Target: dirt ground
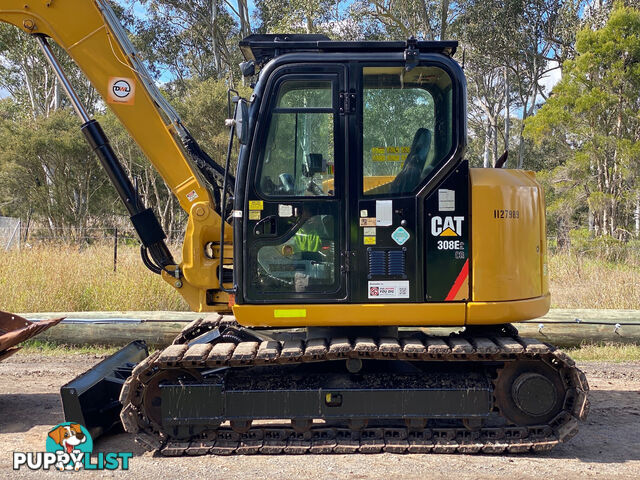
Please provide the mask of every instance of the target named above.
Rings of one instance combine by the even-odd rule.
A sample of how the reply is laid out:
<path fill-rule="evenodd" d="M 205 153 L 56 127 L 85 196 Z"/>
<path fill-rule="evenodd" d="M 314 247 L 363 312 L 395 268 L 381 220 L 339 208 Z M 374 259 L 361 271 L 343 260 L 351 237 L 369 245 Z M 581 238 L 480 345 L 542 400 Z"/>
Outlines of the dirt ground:
<path fill-rule="evenodd" d="M 493 456 L 489 455 L 395 455 L 391 454 L 353 455 L 257 456 L 164 458 L 145 451 L 134 443 L 132 436 L 123 434 L 97 439 L 94 451 L 133 451 L 129 471 L 82 472 L 73 474 L 74 478 L 93 476 L 120 477 L 126 475 L 136 478 L 154 479 L 175 478 L 191 479 L 202 478 L 290 479 L 297 478 L 403 478 L 582 478 L 586 477 L 615 478 L 640 478 L 640 363 L 615 364 L 589 362 L 581 365 L 591 384 L 591 413 L 577 437 L 548 453 Z M 44 472 L 12 471 L 12 451 L 44 451 L 46 435 L 50 428 L 63 420 L 58 393 L 60 386 L 99 361 L 98 357 L 77 355 L 67 358 L 19 353 L 0 363 L 0 478 L 41 476 Z M 53 469 L 48 475 L 61 475 Z"/>

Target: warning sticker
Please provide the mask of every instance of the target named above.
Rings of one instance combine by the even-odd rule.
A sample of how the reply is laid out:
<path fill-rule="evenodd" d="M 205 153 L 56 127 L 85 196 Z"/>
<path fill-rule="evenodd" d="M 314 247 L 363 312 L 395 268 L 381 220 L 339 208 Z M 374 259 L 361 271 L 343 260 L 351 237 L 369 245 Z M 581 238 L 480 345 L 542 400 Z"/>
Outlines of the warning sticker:
<path fill-rule="evenodd" d="M 249 203 L 249 210 L 263 210 L 263 201 L 261 200 L 250 200 Z"/>
<path fill-rule="evenodd" d="M 375 147 L 371 148 L 371 157 L 372 161 L 377 162 L 404 162 L 410 152 L 410 147 L 405 146 L 401 147 L 395 146 L 390 146 L 386 147 Z"/>
<path fill-rule="evenodd" d="M 257 210 L 250 210 L 249 213 L 249 217 L 248 215 L 249 220 L 260 220 L 261 216 L 261 211 Z"/>
<path fill-rule="evenodd" d="M 110 77 L 108 83 L 108 89 L 107 102 L 113 104 L 118 104 L 133 105 L 135 97 L 135 83 L 133 79 L 125 77 Z"/>
<path fill-rule="evenodd" d="M 194 189 L 186 194 L 187 199 L 191 202 L 192 202 L 199 197 L 196 191 Z"/>
<path fill-rule="evenodd" d="M 293 209 L 292 205 L 288 205 L 280 204 L 278 206 L 278 212 L 280 217 L 289 217 L 293 216 Z"/>
<path fill-rule="evenodd" d="M 368 281 L 368 299 L 386 299 L 409 298 L 409 281 Z"/>
<path fill-rule="evenodd" d="M 367 245 L 375 245 L 376 243 L 376 237 L 374 236 L 365 236 L 364 239 L 364 244 Z"/>
<path fill-rule="evenodd" d="M 369 217 L 365 218 L 360 218 L 359 223 L 360 227 L 375 227 L 376 225 L 376 218 L 374 217 Z"/>

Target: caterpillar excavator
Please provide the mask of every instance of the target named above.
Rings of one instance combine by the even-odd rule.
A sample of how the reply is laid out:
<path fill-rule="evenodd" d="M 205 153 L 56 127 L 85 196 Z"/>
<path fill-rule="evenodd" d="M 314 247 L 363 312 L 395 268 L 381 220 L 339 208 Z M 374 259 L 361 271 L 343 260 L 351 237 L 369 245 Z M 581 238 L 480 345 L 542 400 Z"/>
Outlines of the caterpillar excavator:
<path fill-rule="evenodd" d="M 323 35 L 252 35 L 241 41 L 243 75 L 252 80 L 253 92 L 248 100 L 234 94 L 226 165 L 219 166 L 206 154 L 157 89 L 106 0 L 2 0 L 0 20 L 16 25 L 38 42 L 81 121 L 80 126 L 125 205 L 141 241 L 142 262 L 184 297 L 194 312 L 213 312 L 185 328 L 172 345 L 149 355 L 143 343 L 135 341 L 61 389 L 66 419 L 81 422 L 96 435 L 120 423 L 142 443 L 167 455 L 278 453 L 431 452 L 517 452 L 547 450 L 575 435 L 588 410 L 587 379 L 566 354 L 545 343 L 521 337 L 511 324 L 545 315 L 550 305 L 543 192 L 532 171 L 470 168 L 464 157 L 467 141 L 466 86 L 463 70 L 454 59 L 456 41 L 331 41 Z M 158 170 L 188 216 L 180 263 L 174 260 L 153 210 L 143 205 L 98 123 L 88 115 L 48 44 L 51 38 L 72 58 Z M 457 327 L 457 333 L 439 337 L 428 332 L 438 326 Z M 235 176 L 230 170 L 234 141 L 240 145 Z"/>

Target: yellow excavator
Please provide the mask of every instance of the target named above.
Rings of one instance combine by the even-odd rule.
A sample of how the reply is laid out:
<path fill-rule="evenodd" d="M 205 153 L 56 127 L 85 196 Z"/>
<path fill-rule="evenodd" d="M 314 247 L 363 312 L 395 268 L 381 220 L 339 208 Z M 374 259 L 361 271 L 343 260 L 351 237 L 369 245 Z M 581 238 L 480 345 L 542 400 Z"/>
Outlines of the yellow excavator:
<path fill-rule="evenodd" d="M 82 423 L 96 435 L 120 423 L 143 443 L 168 455 L 275 453 L 432 452 L 516 452 L 546 450 L 572 437 L 588 412 L 587 379 L 568 356 L 546 343 L 519 337 L 512 323 L 543 316 L 549 308 L 544 195 L 532 171 L 470 168 L 464 156 L 467 143 L 466 84 L 462 69 L 454 59 L 456 41 L 335 42 L 322 35 L 252 35 L 239 42 L 245 61 L 239 66 L 254 88 L 248 100 L 230 92 L 230 137 L 225 166 L 218 165 L 205 153 L 157 89 L 106 0 L 2 0 L 0 20 L 16 25 L 38 42 L 81 121 L 83 131 L 127 209 L 141 242 L 142 262 L 184 297 L 194 312 L 218 312 L 188 326 L 169 347 L 149 355 L 143 343 L 135 341 L 61 389 L 66 419 Z M 153 210 L 143 205 L 98 123 L 88 115 L 50 47 L 51 38 L 72 58 L 158 170 L 188 216 L 180 264 L 174 260 Z M 429 335 L 429 327 L 458 327 L 459 332 L 446 336 Z M 234 142 L 239 144 L 236 173 L 229 172 Z"/>

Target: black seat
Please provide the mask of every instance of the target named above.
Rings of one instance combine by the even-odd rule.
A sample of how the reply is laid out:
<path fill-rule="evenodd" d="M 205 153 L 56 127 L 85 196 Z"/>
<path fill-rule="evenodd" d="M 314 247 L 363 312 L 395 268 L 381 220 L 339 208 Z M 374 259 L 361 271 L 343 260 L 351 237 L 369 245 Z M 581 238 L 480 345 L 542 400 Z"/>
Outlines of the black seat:
<path fill-rule="evenodd" d="M 422 173 L 431 144 L 431 140 L 432 136 L 431 131 L 425 128 L 419 128 L 415 133 L 411 148 L 401 171 L 392 182 L 389 188 L 389 193 L 396 194 L 412 192 L 422 179 Z"/>

